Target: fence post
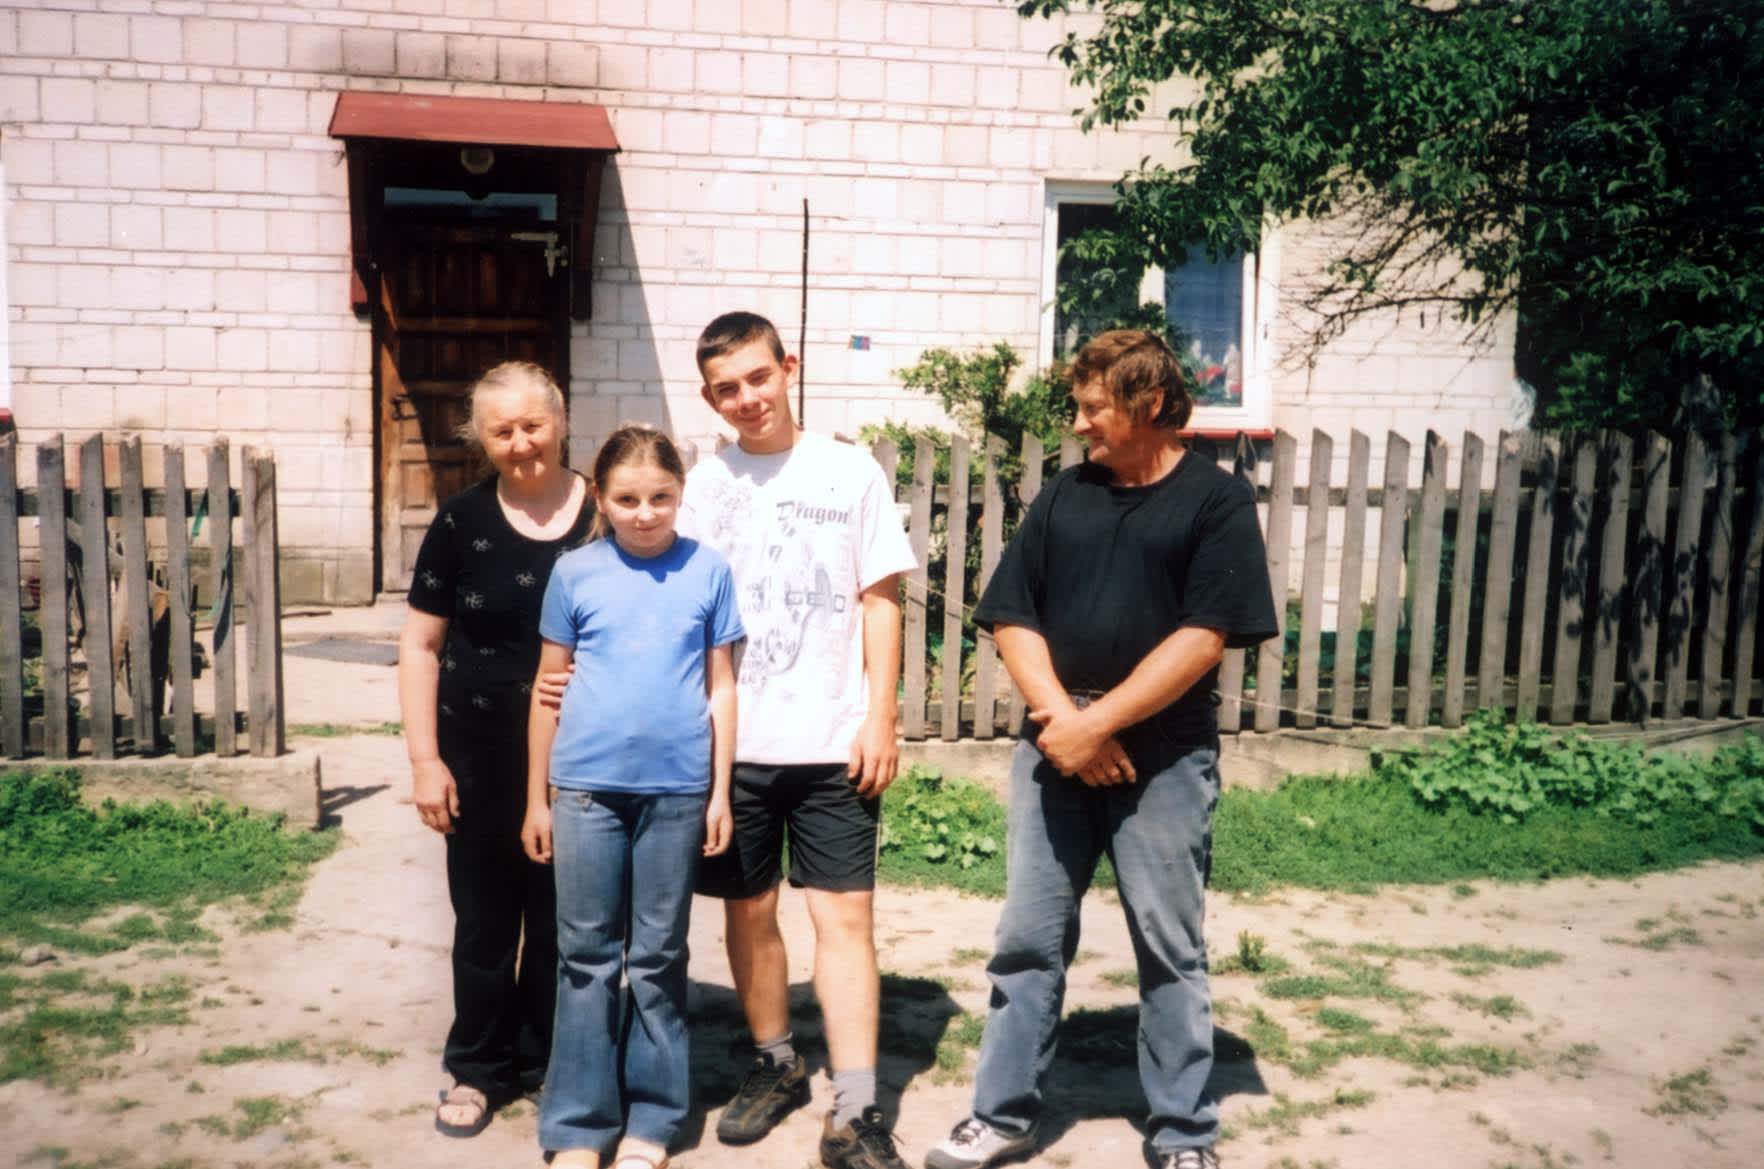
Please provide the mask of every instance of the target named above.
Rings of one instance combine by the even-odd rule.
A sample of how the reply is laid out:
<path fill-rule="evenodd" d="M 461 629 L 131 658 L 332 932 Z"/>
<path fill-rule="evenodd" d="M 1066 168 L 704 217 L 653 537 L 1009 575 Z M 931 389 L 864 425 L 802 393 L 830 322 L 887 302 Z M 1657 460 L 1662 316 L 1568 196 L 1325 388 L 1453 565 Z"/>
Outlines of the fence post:
<path fill-rule="evenodd" d="M 925 738 L 926 709 L 928 564 L 932 490 L 937 448 L 928 436 L 920 435 L 914 445 L 913 480 L 910 497 L 909 538 L 916 564 L 907 580 L 904 627 L 904 709 L 902 713 L 903 733 L 908 740 Z"/>
<path fill-rule="evenodd" d="M 1368 504 L 1367 493 L 1370 457 L 1369 437 L 1356 429 L 1350 432 L 1350 450 L 1338 597 L 1336 640 L 1332 700 L 1332 723 L 1338 727 L 1352 726 L 1354 719 L 1366 517 Z"/>
<path fill-rule="evenodd" d="M 1525 567 L 1522 574 L 1525 584 L 1521 623 L 1521 643 L 1517 686 L 1516 719 L 1534 722 L 1539 707 L 1545 609 L 1548 593 L 1555 504 L 1559 478 L 1560 440 L 1554 434 L 1541 436 L 1538 446 L 1537 476 L 1532 500 L 1530 536 Z"/>
<path fill-rule="evenodd" d="M 995 569 L 1002 550 L 1002 514 L 1003 501 L 998 479 L 997 462 L 1003 450 L 1002 439 L 989 434 L 985 440 L 983 460 L 982 561 L 977 593 L 983 593 Z M 974 736 L 978 739 L 992 739 L 996 732 L 997 667 L 996 645 L 990 632 L 977 631 L 978 650 L 975 689 L 975 713 Z"/>
<path fill-rule="evenodd" d="M 1282 675 L 1284 666 L 1287 596 L 1289 585 L 1288 563 L 1291 557 L 1291 519 L 1296 468 L 1296 439 L 1284 430 L 1277 432 L 1274 443 L 1266 537 L 1267 568 L 1274 599 L 1277 627 L 1276 636 L 1263 642 L 1258 650 L 1256 708 L 1253 725 L 1258 732 L 1278 730 L 1282 701 Z"/>
<path fill-rule="evenodd" d="M 1221 733 L 1238 734 L 1242 729 L 1242 696 L 1246 651 L 1240 648 L 1227 648 L 1224 652 L 1219 670 L 1218 686 L 1220 697 L 1218 723 Z M 1253 493 L 1255 485 L 1254 472 L 1255 452 L 1247 436 L 1240 431 L 1236 438 L 1232 474 L 1248 483 Z M 1283 598 L 1276 598 L 1277 603 L 1283 603 Z"/>
<path fill-rule="evenodd" d="M 50 759 L 66 759 L 72 755 L 73 733 L 70 716 L 68 570 L 67 549 L 66 482 L 62 434 L 56 433 L 46 436 L 37 447 L 41 581 L 39 620 L 42 637 L 42 686 L 44 697 L 44 753 Z"/>
<path fill-rule="evenodd" d="M 1295 725 L 1301 728 L 1315 728 L 1317 717 L 1324 576 L 1328 549 L 1329 484 L 1334 444 L 1326 433 L 1314 428 L 1311 440 L 1301 592 L 1300 625 Z"/>
<path fill-rule="evenodd" d="M 1704 499 L 1709 486 L 1710 458 L 1707 444 L 1701 436 L 1693 432 L 1687 438 L 1680 494 L 1674 553 L 1669 575 L 1671 600 L 1667 611 L 1665 684 L 1663 718 L 1671 719 L 1683 718 L 1687 694 L 1688 664 L 1697 565 L 1701 552 L 1701 528 Z"/>
<path fill-rule="evenodd" d="M 1607 431 L 1603 435 L 1606 493 L 1609 504 L 1602 544 L 1595 618 L 1592 675 L 1590 682 L 1588 722 L 1609 723 L 1614 707 L 1618 642 L 1621 637 L 1633 444 L 1626 434 Z"/>
<path fill-rule="evenodd" d="M 1708 558 L 1708 601 L 1703 634 L 1701 683 L 1698 708 L 1699 718 L 1716 719 L 1721 708 L 1726 626 L 1728 617 L 1735 498 L 1736 446 L 1734 436 L 1730 433 L 1722 436 L 1719 458 L 1719 485 L 1717 489 Z"/>
<path fill-rule="evenodd" d="M 1484 610 L 1477 687 L 1477 707 L 1505 710 L 1505 687 L 1508 632 L 1511 610 L 1518 513 L 1523 464 L 1519 437 L 1503 430 L 1498 441 L 1496 479 L 1490 528 L 1490 546 L 1484 586 Z"/>
<path fill-rule="evenodd" d="M 944 625 L 940 721 L 940 737 L 947 742 L 959 739 L 962 692 L 962 660 L 966 602 L 966 550 L 969 502 L 969 443 L 960 434 L 951 436 L 946 521 L 947 543 L 944 588 Z"/>
<path fill-rule="evenodd" d="M 1481 498 L 1481 479 L 1484 450 L 1483 439 L 1466 430 L 1461 456 L 1454 560 L 1450 592 L 1445 688 L 1441 724 L 1451 729 L 1462 725 L 1465 700 L 1469 624 Z"/>
<path fill-rule="evenodd" d="M 119 452 L 121 479 L 121 516 L 124 557 L 124 621 L 127 627 L 129 660 L 128 679 L 134 749 L 137 754 L 150 754 L 157 749 L 157 707 L 154 701 L 151 655 L 151 599 L 152 583 L 147 552 L 143 456 L 140 436 L 132 435 L 122 441 Z"/>
<path fill-rule="evenodd" d="M 115 679 L 112 657 L 108 530 L 105 511 L 103 435 L 94 433 L 81 444 L 79 496 L 84 618 L 83 649 L 86 657 L 91 739 L 95 758 L 110 759 L 116 756 Z"/>
<path fill-rule="evenodd" d="M 1578 681 L 1591 561 L 1590 533 L 1597 468 L 1597 449 L 1588 437 L 1577 439 L 1572 478 L 1572 492 L 1562 547 L 1555 649 L 1551 673 L 1552 680 L 1551 723 L 1572 723 L 1578 701 Z"/>
<path fill-rule="evenodd" d="M 232 515 L 229 445 L 225 437 L 216 436 L 209 449 L 207 487 L 214 622 L 211 633 L 214 700 L 215 751 L 218 756 L 229 757 L 237 753 L 236 716 L 237 702 L 234 579 L 232 568 Z"/>
<path fill-rule="evenodd" d="M 0 749 L 6 756 L 16 758 L 27 754 L 28 743 L 23 700 L 23 657 L 21 568 L 19 546 L 19 498 L 17 474 L 18 449 L 16 435 L 0 435 Z"/>
<path fill-rule="evenodd" d="M 281 658 L 279 570 L 276 505 L 276 474 L 273 456 L 256 448 L 246 448 L 244 486 L 248 520 L 247 553 L 251 589 L 248 656 L 251 666 L 248 682 L 248 726 L 251 754 L 259 756 L 276 756 L 285 750 L 285 736 Z"/>
<path fill-rule="evenodd" d="M 1440 564 L 1443 542 L 1443 520 L 1448 448 L 1441 435 L 1429 429 L 1425 436 L 1422 486 L 1419 513 L 1411 535 L 1414 545 L 1414 578 L 1410 585 L 1411 625 L 1406 722 L 1410 727 L 1425 727 L 1431 718 L 1433 646 L 1435 641 Z"/>
<path fill-rule="evenodd" d="M 1635 634 L 1629 666 L 1631 720 L 1644 725 L 1650 720 L 1655 693 L 1656 672 L 1666 564 L 1665 540 L 1668 518 L 1670 468 L 1672 459 L 1672 445 L 1662 434 L 1648 433 L 1643 476 L 1644 508 L 1638 560 L 1633 576 L 1632 605 Z"/>
<path fill-rule="evenodd" d="M 1764 562 L 1764 432 L 1755 431 L 1749 436 L 1748 449 L 1753 461 L 1747 530 L 1742 552 L 1736 564 L 1736 573 L 1741 579 L 1734 669 L 1734 685 L 1731 712 L 1737 718 L 1749 717 L 1750 710 L 1760 591 L 1760 577 Z"/>
<path fill-rule="evenodd" d="M 170 443 L 164 449 L 164 478 L 172 701 L 173 744 L 177 756 L 188 757 L 197 754 L 197 723 L 193 695 L 194 665 L 192 655 L 193 620 L 184 450 L 181 443 Z"/>
<path fill-rule="evenodd" d="M 1407 508 L 1407 466 L 1411 444 L 1396 432 L 1387 432 L 1384 484 L 1381 501 L 1379 558 L 1375 602 L 1374 635 L 1368 722 L 1382 728 L 1393 726 L 1393 691 L 1398 623 L 1402 598 L 1403 534 Z"/>
<path fill-rule="evenodd" d="M 1024 514 L 1041 489 L 1044 455 L 1043 445 L 1037 437 L 1024 433 L 1021 444 L 1022 473 L 1018 490 L 1018 498 Z M 1017 734 L 1026 715 L 1026 701 L 1013 679 L 1010 683 L 1010 697 L 1007 720 L 1007 735 Z"/>

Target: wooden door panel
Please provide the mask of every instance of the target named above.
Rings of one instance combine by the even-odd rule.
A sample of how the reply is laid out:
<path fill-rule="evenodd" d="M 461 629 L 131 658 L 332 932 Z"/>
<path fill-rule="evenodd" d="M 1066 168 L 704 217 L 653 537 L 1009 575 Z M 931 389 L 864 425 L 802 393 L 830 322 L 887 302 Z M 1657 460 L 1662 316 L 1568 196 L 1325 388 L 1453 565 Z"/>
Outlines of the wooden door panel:
<path fill-rule="evenodd" d="M 438 502 L 467 487 L 485 472 L 480 460 L 457 435 L 467 419 L 469 386 L 487 369 L 507 359 L 530 360 L 551 370 L 563 385 L 567 321 L 562 304 L 564 269 L 547 261 L 547 232 L 514 232 L 498 226 L 429 224 L 388 227 L 381 310 L 376 325 L 380 385 L 382 582 L 386 589 L 407 589 L 416 551 Z"/>

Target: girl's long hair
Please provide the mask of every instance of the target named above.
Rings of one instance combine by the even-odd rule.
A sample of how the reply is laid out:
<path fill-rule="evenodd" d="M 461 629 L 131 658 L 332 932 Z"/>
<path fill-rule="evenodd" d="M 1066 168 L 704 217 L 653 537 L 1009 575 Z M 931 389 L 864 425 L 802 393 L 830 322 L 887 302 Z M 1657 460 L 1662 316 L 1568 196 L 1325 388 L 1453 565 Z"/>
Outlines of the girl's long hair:
<path fill-rule="evenodd" d="M 611 472 L 618 467 L 629 465 L 655 465 L 684 485 L 685 468 L 677 447 L 664 432 L 642 423 L 628 423 L 615 430 L 602 444 L 593 461 L 592 478 L 597 494 L 604 494 Z M 610 527 L 597 507 L 589 534 L 590 541 L 609 535 Z"/>

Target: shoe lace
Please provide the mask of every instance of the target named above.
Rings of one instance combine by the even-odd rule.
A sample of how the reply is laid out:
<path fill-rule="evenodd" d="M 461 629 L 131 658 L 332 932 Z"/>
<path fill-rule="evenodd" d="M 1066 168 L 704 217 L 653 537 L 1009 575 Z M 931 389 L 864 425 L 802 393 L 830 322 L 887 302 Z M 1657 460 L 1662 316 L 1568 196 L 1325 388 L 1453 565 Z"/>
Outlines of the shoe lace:
<path fill-rule="evenodd" d="M 756 1057 L 748 1073 L 737 1092 L 738 1097 L 748 1099 L 764 1095 L 783 1080 L 788 1070 L 788 1065 L 775 1063 L 762 1054 Z"/>
<path fill-rule="evenodd" d="M 951 1142 L 960 1149 L 980 1144 L 987 1134 L 988 1125 L 974 1117 L 968 1117 L 957 1123 L 951 1133 Z"/>
<path fill-rule="evenodd" d="M 1185 1148 L 1164 1155 L 1161 1164 L 1161 1169 L 1218 1169 L 1219 1162 L 1209 1149 Z"/>
<path fill-rule="evenodd" d="M 874 1155 L 882 1165 L 901 1165 L 893 1133 L 887 1126 L 879 1109 L 871 1108 L 864 1111 L 853 1125 L 857 1146 Z"/>

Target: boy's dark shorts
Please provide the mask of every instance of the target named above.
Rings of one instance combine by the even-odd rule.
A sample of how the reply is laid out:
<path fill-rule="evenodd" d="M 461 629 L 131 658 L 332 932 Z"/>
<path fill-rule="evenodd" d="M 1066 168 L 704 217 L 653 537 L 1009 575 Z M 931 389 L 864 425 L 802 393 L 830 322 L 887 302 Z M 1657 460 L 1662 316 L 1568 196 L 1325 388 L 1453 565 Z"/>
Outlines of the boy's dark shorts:
<path fill-rule="evenodd" d="M 720 856 L 703 858 L 696 890 L 708 896 L 743 900 L 771 890 L 779 882 L 786 834 L 790 853 L 789 881 L 793 886 L 837 892 L 865 891 L 874 889 L 877 855 L 880 797 L 860 798 L 844 763 L 789 765 L 734 763 L 731 792 L 733 831 L 729 848 Z"/>

